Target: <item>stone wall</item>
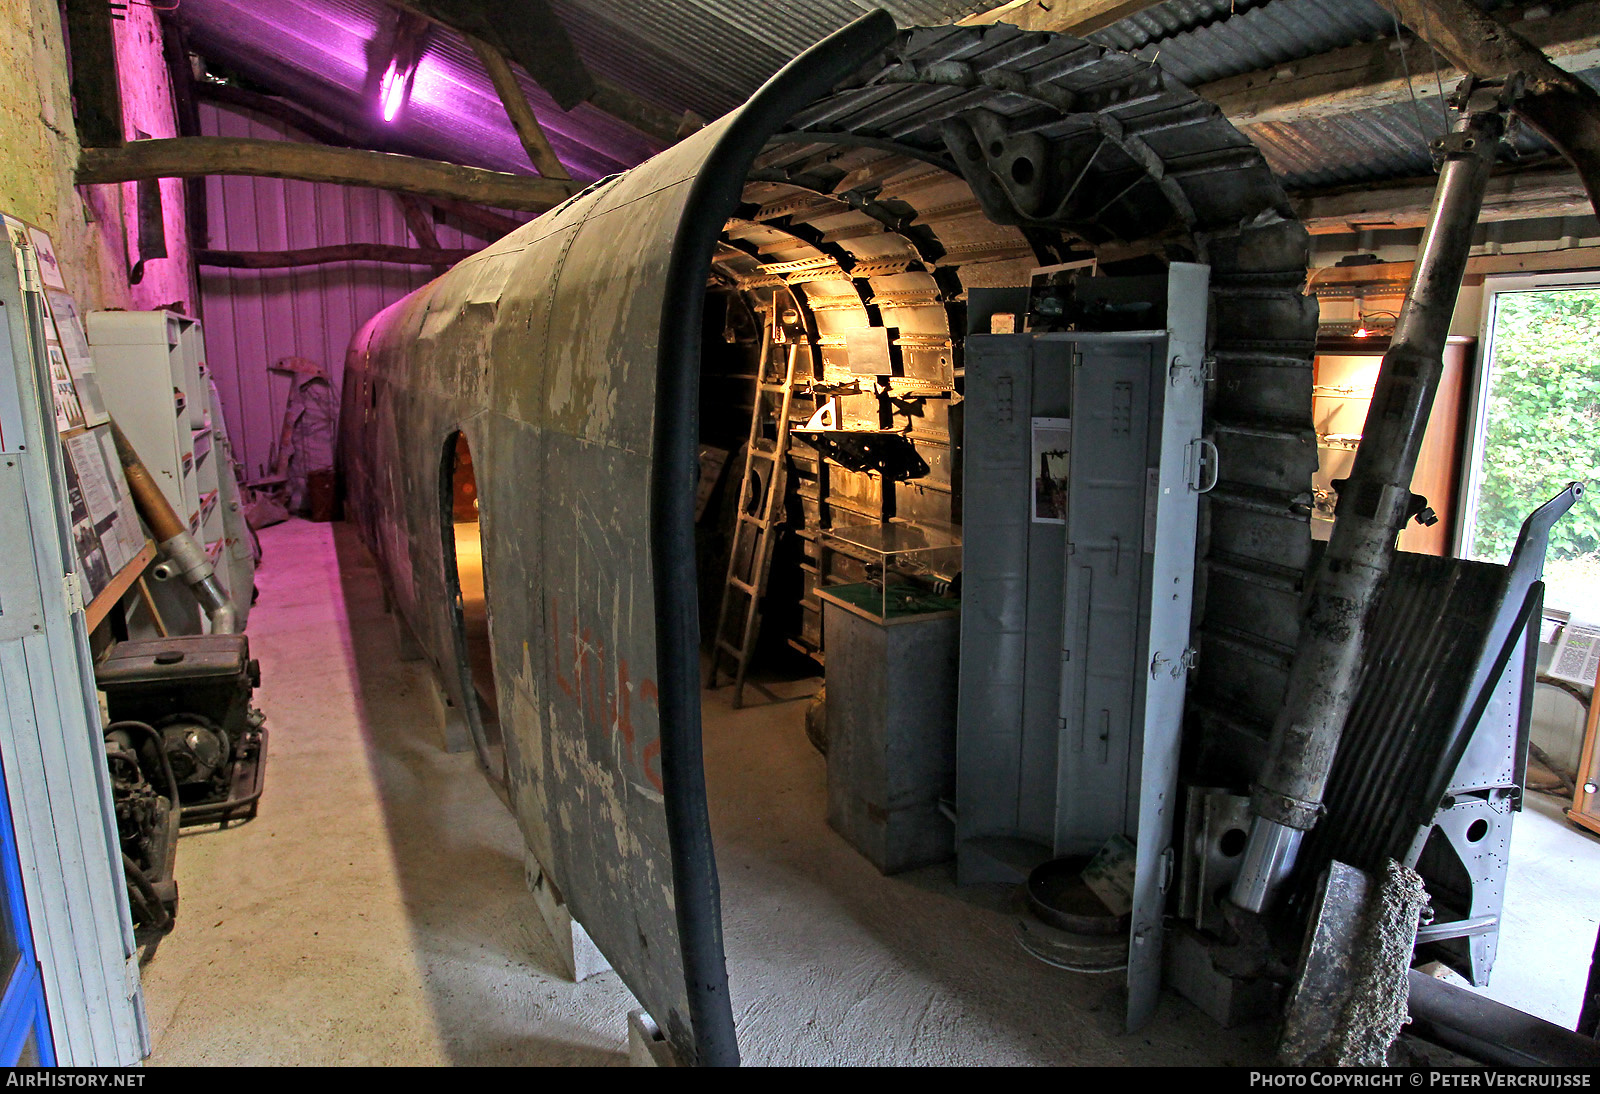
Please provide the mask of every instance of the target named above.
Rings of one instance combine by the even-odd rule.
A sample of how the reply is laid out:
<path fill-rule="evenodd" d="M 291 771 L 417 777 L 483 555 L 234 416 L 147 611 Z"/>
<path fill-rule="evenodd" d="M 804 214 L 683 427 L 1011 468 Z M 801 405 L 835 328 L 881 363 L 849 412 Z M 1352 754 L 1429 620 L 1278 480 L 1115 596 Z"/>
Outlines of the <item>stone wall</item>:
<path fill-rule="evenodd" d="M 129 249 L 137 260 L 135 184 L 75 188 L 72 181 L 79 148 L 73 120 L 62 19 L 55 0 L 0 0 L 0 173 L 0 209 L 49 231 L 70 287 L 85 310 L 100 308 L 144 309 L 177 302 L 192 315 L 198 299 L 189 265 L 183 187 L 177 179 L 160 182 L 168 257 L 147 262 L 139 285 L 129 285 Z M 129 4 L 113 26 L 126 136 L 174 137 L 177 133 L 157 14 L 149 6 Z"/>

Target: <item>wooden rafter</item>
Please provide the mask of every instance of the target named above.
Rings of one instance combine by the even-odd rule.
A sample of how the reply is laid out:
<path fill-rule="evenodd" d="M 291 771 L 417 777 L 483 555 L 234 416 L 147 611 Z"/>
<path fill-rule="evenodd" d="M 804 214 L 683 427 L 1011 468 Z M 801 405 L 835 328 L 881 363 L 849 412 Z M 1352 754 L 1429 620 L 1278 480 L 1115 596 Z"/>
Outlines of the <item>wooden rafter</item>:
<path fill-rule="evenodd" d="M 77 133 L 82 146 L 115 147 L 124 141 L 124 133 L 112 23 L 112 12 L 109 0 L 66 0 L 66 19 L 71 61 L 71 91 L 75 106 Z"/>
<path fill-rule="evenodd" d="M 394 195 L 409 229 L 418 247 L 424 250 L 439 251 L 440 247 L 429 206 L 425 201 L 416 195 L 397 191 Z M 448 268 L 448 264 L 440 263 L 433 266 L 434 274 L 441 274 Z"/>
<path fill-rule="evenodd" d="M 567 34 L 563 23 L 544 0 L 389 0 L 394 5 L 462 33 L 489 42 L 504 55 L 524 68 L 564 111 L 593 96 L 595 88 L 594 80 Z"/>
<path fill-rule="evenodd" d="M 589 102 L 596 109 L 648 136 L 669 146 L 705 126 L 705 120 L 692 111 L 676 113 L 659 106 L 604 78 L 596 77 L 596 92 Z"/>
<path fill-rule="evenodd" d="M 570 174 L 561 163 L 519 84 L 507 59 L 495 46 L 472 35 L 465 35 L 466 39 L 478 56 L 490 79 L 511 123 L 531 162 L 543 178 L 570 179 Z"/>
<path fill-rule="evenodd" d="M 466 259 L 477 252 L 470 250 L 434 248 L 416 248 L 396 245 L 363 243 L 347 243 L 321 247 L 287 251 L 243 251 L 201 250 L 195 252 L 196 263 L 201 266 L 246 269 L 285 268 L 356 261 L 435 266 L 448 266 Z"/>
<path fill-rule="evenodd" d="M 201 136 L 198 109 L 185 32 L 169 15 L 160 19 L 164 59 L 171 84 L 178 136 Z M 203 248 L 209 245 L 209 220 L 206 187 L 203 179 L 191 179 L 185 181 L 185 207 L 189 248 Z"/>
<path fill-rule="evenodd" d="M 1600 269 L 1600 246 L 1590 246 L 1478 255 L 1468 258 L 1465 274 L 1469 277 L 1480 277 L 1493 274 L 1524 273 L 1551 270 Z M 1335 290 L 1363 289 L 1369 295 L 1377 295 L 1376 289 L 1392 290 L 1393 295 L 1402 295 L 1412 280 L 1416 263 L 1405 261 L 1361 265 L 1324 267 L 1308 271 L 1308 290 L 1314 293 Z"/>
<path fill-rule="evenodd" d="M 371 141 L 365 145 L 332 128 L 290 101 L 230 84 L 200 82 L 193 85 L 198 97 L 236 108 L 248 110 L 285 123 L 313 140 L 336 147 L 356 148 L 363 147 L 382 152 L 400 152 L 399 148 L 390 146 L 373 136 L 363 134 L 363 139 Z M 486 238 L 497 239 L 521 226 L 522 222 L 471 203 L 436 196 L 428 200 L 436 207 L 478 230 Z"/>
<path fill-rule="evenodd" d="M 130 142 L 120 148 L 82 149 L 76 180 L 81 184 L 121 182 L 168 177 L 188 178 L 215 174 L 281 178 L 378 188 L 491 205 L 500 208 L 541 212 L 566 199 L 576 188 L 574 183 L 492 171 L 414 157 L 294 142 L 238 138 L 191 137 Z"/>
<path fill-rule="evenodd" d="M 681 114 L 667 110 L 615 83 L 589 73 L 565 34 L 564 27 L 542 0 L 518 8 L 510 19 L 497 17 L 507 0 L 388 0 L 395 5 L 420 14 L 456 32 L 480 38 L 499 48 L 503 56 L 524 68 L 532 79 L 566 111 L 584 102 L 653 139 L 669 146 L 704 125 L 704 120 L 691 112 Z"/>
<path fill-rule="evenodd" d="M 989 11 L 962 19 L 960 25 L 990 25 L 996 23 L 1007 23 L 1030 31 L 1050 31 L 1078 36 L 1090 34 L 1153 5 L 1154 0 L 1013 0 Z"/>
<path fill-rule="evenodd" d="M 1425 225 L 1438 181 L 1430 176 L 1292 195 L 1294 210 L 1312 234 L 1328 234 L 1374 229 L 1404 229 Z M 1530 218 L 1584 215 L 1590 206 L 1581 180 L 1576 171 L 1563 167 L 1535 169 L 1498 173 L 1491 179 L 1479 220 L 1485 222 Z"/>
<path fill-rule="evenodd" d="M 1447 93 L 1463 78 L 1460 69 L 1440 65 L 1438 53 L 1425 41 L 1413 38 L 1398 49 L 1393 37 L 1329 51 L 1315 56 L 1203 84 L 1195 91 L 1221 108 L 1235 124 L 1294 123 L 1412 101 L 1413 95 L 1442 127 L 1437 105 L 1440 86 Z M 1600 0 L 1593 0 L 1541 18 L 1524 18 L 1509 25 L 1565 71 L 1581 71 L 1600 65 Z"/>
<path fill-rule="evenodd" d="M 1550 60 L 1537 45 L 1488 16 L 1466 0 L 1391 0 L 1403 21 L 1464 71 L 1483 78 L 1521 76 L 1525 85 L 1512 107 L 1570 160 L 1585 183 L 1592 207 L 1600 213 L 1600 93 Z"/>

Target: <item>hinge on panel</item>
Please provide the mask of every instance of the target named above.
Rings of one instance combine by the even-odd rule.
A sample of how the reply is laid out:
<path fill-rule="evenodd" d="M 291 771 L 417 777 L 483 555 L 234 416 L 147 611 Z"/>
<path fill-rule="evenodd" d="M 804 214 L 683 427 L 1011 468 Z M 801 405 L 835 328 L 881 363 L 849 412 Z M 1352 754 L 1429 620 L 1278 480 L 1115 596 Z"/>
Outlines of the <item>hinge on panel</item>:
<path fill-rule="evenodd" d="M 1169 890 L 1174 876 L 1175 857 L 1173 848 L 1169 847 L 1162 852 L 1160 860 L 1160 873 L 1159 890 L 1163 895 Z"/>
<path fill-rule="evenodd" d="M 82 587 L 77 572 L 69 572 L 63 576 L 63 594 L 68 616 L 85 611 L 85 605 L 82 594 Z"/>
<path fill-rule="evenodd" d="M 40 270 L 40 264 L 36 250 L 30 242 L 17 248 L 19 277 L 24 292 L 42 293 L 44 287 Z"/>

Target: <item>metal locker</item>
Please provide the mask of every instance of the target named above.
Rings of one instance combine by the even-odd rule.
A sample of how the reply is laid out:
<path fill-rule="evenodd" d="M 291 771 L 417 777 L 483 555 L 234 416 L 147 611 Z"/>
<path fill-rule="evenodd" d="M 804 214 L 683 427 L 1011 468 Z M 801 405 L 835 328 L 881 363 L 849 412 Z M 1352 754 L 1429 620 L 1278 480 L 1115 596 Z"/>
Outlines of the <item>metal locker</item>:
<path fill-rule="evenodd" d="M 1165 278 L 1093 278 L 1078 290 L 1125 303 L 1149 301 L 1150 329 L 969 336 L 966 346 L 964 468 L 965 539 L 957 758 L 957 863 L 961 881 L 1022 881 L 1032 867 L 1057 856 L 1094 853 L 1113 835 L 1123 835 L 1137 847 L 1128 955 L 1128 1028 L 1138 1028 L 1153 1014 L 1160 982 L 1162 917 L 1171 873 L 1178 751 L 1185 683 L 1192 660 L 1190 629 L 1199 494 L 1216 481 L 1215 451 L 1202 435 L 1208 272 L 1205 266 L 1176 263 Z M 1070 438 L 1063 519 L 1041 519 L 1035 433 L 1049 427 Z"/>

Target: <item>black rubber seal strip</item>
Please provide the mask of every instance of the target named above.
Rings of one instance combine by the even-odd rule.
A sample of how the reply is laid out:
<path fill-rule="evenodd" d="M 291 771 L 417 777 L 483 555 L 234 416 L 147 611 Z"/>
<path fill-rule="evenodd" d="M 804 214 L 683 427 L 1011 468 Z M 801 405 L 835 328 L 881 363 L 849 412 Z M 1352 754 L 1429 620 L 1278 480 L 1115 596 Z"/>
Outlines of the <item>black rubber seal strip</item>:
<path fill-rule="evenodd" d="M 739 1063 L 722 940 L 719 891 L 707 807 L 701 736 L 698 594 L 694 542 L 694 501 L 698 477 L 697 461 L 701 323 L 707 273 L 725 221 L 738 204 L 747 173 L 769 137 L 802 108 L 829 91 L 891 43 L 897 31 L 893 18 L 879 9 L 851 23 L 797 57 L 766 82 L 739 111 L 702 164 L 691 188 L 673 245 L 664 293 L 657 378 L 651 518 L 662 773 L 681 952 L 698 1064 L 730 1066 Z"/>

